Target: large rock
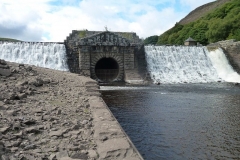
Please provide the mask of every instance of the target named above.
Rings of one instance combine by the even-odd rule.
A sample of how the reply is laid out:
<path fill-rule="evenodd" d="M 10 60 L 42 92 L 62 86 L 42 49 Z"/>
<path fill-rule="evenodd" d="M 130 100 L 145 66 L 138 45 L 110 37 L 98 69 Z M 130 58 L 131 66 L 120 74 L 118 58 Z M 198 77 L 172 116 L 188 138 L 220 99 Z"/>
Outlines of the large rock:
<path fill-rule="evenodd" d="M 0 75 L 4 76 L 8 76 L 7 77 L 11 75 L 11 70 L 10 69 L 6 69 L 0 68 Z"/>
<path fill-rule="evenodd" d="M 33 78 L 28 81 L 29 86 L 30 85 L 33 85 L 37 87 L 44 85 L 43 84 L 43 80 L 41 78 L 37 77 L 38 78 Z"/>
<path fill-rule="evenodd" d="M 0 60 L 0 64 L 5 65 L 7 65 L 6 61 L 1 59 Z"/>
<path fill-rule="evenodd" d="M 7 69 L 11 68 L 7 65 L 4 65 L 0 64 L 0 68 Z"/>
<path fill-rule="evenodd" d="M 7 64 L 5 60 L 1 60 L 0 58 L 0 75 L 4 76 L 8 76 L 7 77 L 11 75 L 11 70 L 8 68 L 10 68 Z"/>

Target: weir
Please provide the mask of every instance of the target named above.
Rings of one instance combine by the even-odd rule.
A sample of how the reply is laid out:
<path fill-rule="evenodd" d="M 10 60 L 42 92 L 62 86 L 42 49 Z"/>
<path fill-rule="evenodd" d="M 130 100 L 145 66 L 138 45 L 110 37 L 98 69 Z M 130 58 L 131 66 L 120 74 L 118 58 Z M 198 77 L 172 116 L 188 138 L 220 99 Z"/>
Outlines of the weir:
<path fill-rule="evenodd" d="M 3 59 L 7 61 L 33 65 L 41 67 L 49 68 L 58 70 L 67 71 L 69 70 L 66 61 L 67 63 L 66 50 L 64 44 L 54 43 L 31 42 L 0 42 L 0 59 Z"/>
<path fill-rule="evenodd" d="M 146 79 L 147 81 L 148 73 L 154 83 L 199 83 L 222 82 L 232 82 L 240 83 L 240 76 L 231 66 L 222 49 L 215 49 L 209 52 L 206 47 L 186 46 L 142 46 L 135 34 L 131 33 L 132 40 L 121 36 L 125 32 L 111 32 L 107 31 L 103 32 L 86 32 L 86 34 L 83 38 L 79 38 L 80 31 L 74 31 L 67 39 L 64 44 L 55 43 L 29 42 L 0 42 L 0 58 L 12 62 L 21 63 L 59 70 L 83 74 L 101 82 L 106 82 L 123 81 L 131 83 L 143 83 Z"/>
<path fill-rule="evenodd" d="M 155 83 L 195 83 L 214 82 L 221 81 L 221 80 L 211 62 L 208 56 L 207 57 L 208 52 L 205 47 L 201 47 L 171 46 L 146 46 L 145 48 L 148 66 L 148 69 L 150 73 L 151 77 Z"/>
<path fill-rule="evenodd" d="M 146 57 L 148 66 L 148 70 L 152 79 L 156 83 L 202 83 L 221 82 L 219 81 L 226 82 L 235 82 L 240 83 L 240 76 L 233 69 L 222 50 L 220 48 L 209 52 L 206 47 L 198 47 L 176 46 L 145 46 Z"/>

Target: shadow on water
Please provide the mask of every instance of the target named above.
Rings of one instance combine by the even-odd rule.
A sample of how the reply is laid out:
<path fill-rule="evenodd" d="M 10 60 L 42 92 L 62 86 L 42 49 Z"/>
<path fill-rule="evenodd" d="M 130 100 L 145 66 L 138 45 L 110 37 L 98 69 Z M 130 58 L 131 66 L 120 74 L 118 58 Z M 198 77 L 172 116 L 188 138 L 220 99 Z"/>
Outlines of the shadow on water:
<path fill-rule="evenodd" d="M 101 86 L 101 92 L 106 103 L 133 142 L 145 159 L 149 160 L 164 159 L 239 159 L 240 155 L 240 87 L 224 83 L 215 83 L 211 84 L 186 84 L 151 86 L 135 86 L 127 85 Z"/>

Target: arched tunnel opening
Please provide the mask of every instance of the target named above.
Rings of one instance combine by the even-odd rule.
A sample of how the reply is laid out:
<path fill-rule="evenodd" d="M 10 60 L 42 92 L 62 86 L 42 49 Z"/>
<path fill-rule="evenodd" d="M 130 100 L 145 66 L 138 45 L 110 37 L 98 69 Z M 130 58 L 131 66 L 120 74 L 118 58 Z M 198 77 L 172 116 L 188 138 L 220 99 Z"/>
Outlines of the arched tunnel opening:
<path fill-rule="evenodd" d="M 104 82 L 110 82 L 114 80 L 116 78 L 117 78 L 119 71 L 119 66 L 117 62 L 117 61 L 112 58 L 103 58 L 99 60 L 96 64 L 95 69 L 95 73 L 98 79 L 99 79 Z"/>

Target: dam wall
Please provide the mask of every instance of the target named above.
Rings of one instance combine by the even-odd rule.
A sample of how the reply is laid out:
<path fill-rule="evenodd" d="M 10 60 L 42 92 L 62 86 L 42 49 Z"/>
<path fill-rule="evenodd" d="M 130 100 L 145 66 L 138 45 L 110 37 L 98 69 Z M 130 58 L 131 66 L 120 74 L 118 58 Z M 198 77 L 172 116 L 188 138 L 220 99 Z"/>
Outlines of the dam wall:
<path fill-rule="evenodd" d="M 7 61 L 25 64 L 35 65 L 35 66 L 54 69 L 59 70 L 68 71 L 68 67 L 66 63 L 66 52 L 64 44 L 60 43 L 48 42 L 18 42 L 0 41 L 0 59 L 3 59 Z"/>
<path fill-rule="evenodd" d="M 136 33 L 118 32 L 111 32 L 107 31 L 103 32 L 84 31 L 76 31 L 74 30 L 67 38 L 64 42 L 20 42 L 0 41 L 0 51 L 1 53 L 0 58 L 7 60 L 7 61 L 20 63 L 29 64 L 52 69 L 63 70 L 91 77 L 91 78 L 101 82 L 114 82 L 143 83 L 147 74 L 147 66 L 145 56 L 144 47 Z M 81 34 L 85 33 L 84 36 Z"/>
<path fill-rule="evenodd" d="M 100 82 L 117 82 L 140 83 L 144 83 L 145 77 L 147 73 L 145 55 L 143 44 L 137 35 L 133 32 L 121 32 L 99 31 L 77 30 L 73 30 L 71 34 L 67 38 L 64 42 L 66 47 L 67 57 L 67 62 L 70 72 L 82 74 L 90 77 Z"/>

